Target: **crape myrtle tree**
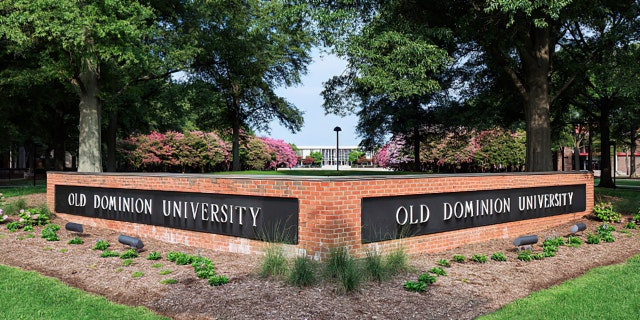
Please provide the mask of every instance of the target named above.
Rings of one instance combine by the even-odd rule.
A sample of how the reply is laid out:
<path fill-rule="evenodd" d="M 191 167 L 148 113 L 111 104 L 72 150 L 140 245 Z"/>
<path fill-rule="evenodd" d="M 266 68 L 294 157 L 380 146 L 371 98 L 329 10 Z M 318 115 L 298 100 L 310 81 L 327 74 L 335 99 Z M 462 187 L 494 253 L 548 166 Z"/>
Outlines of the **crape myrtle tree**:
<path fill-rule="evenodd" d="M 164 31 L 168 29 L 166 23 L 162 29 L 156 21 L 154 10 L 148 3 L 129 0 L 97 1 L 49 0 L 8 0 L 0 3 L 0 39 L 7 44 L 9 52 L 16 55 L 32 53 L 41 75 L 49 79 L 56 79 L 74 89 L 79 102 L 79 139 L 78 172 L 102 172 L 101 139 L 101 119 L 103 102 L 132 84 L 150 77 L 157 77 L 159 60 L 168 65 L 171 57 L 158 45 Z M 103 78 L 107 71 L 120 80 L 120 86 L 106 85 Z"/>
<path fill-rule="evenodd" d="M 298 4 L 288 1 L 235 0 L 231 1 L 210 1 L 196 0 L 191 3 L 193 9 L 189 18 L 189 32 L 197 35 L 194 40 L 199 51 L 194 58 L 190 75 L 192 81 L 200 83 L 199 87 L 216 96 L 216 101 L 222 101 L 222 109 L 214 112 L 217 127 L 232 128 L 232 170 L 236 171 L 241 169 L 240 147 L 242 130 L 259 129 L 267 132 L 270 120 L 278 119 L 282 125 L 293 132 L 299 131 L 303 123 L 302 112 L 284 98 L 276 95 L 275 88 L 299 84 L 301 75 L 305 73 L 311 60 L 309 53 L 314 41 L 310 34 L 309 21 L 305 14 L 308 8 L 306 4 Z"/>

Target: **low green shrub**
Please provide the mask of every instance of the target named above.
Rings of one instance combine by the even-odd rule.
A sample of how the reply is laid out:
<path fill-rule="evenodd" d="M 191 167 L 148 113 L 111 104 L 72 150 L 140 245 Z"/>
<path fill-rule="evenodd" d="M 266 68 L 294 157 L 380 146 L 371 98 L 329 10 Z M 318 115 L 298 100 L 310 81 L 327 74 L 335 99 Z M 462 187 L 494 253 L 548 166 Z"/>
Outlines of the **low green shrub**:
<path fill-rule="evenodd" d="M 569 236 L 567 242 L 567 246 L 576 247 L 580 247 L 581 243 L 582 245 L 582 239 L 581 241 L 580 237 L 574 236 Z"/>

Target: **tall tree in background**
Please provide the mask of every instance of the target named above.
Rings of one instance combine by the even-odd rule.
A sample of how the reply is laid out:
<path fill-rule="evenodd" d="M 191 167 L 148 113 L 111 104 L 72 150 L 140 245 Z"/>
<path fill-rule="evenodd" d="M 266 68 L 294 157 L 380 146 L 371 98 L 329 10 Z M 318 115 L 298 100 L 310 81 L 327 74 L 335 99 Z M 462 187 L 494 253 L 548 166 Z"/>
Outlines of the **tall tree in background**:
<path fill-rule="evenodd" d="M 461 65 L 468 62 L 490 71 L 490 78 L 476 78 L 477 83 L 464 83 L 467 88 L 491 86 L 493 81 L 500 81 L 502 89 L 510 81 L 508 90 L 516 93 L 522 106 L 527 134 L 527 171 L 552 171 L 550 112 L 551 104 L 573 84 L 580 71 L 565 78 L 554 77 L 554 60 L 556 52 L 562 44 L 575 40 L 576 35 L 566 31 L 571 25 L 579 29 L 585 25 L 585 20 L 596 12 L 623 12 L 636 1 L 547 1 L 531 0 L 523 1 L 501 0 L 470 1 L 466 0 L 438 1 L 397 0 L 393 1 L 344 1 L 331 2 L 334 12 L 349 12 L 349 9 L 361 13 L 365 18 L 360 22 L 366 26 L 354 29 L 358 32 L 366 29 L 377 16 L 390 16 L 389 21 L 399 21 L 411 27 L 404 30 L 396 30 L 406 36 L 414 35 L 413 31 L 427 29 L 436 31 L 442 34 L 449 32 L 457 45 L 454 52 L 450 54 L 458 59 L 456 65 Z M 354 15 L 334 13 L 333 15 L 320 15 L 320 24 L 332 17 L 341 22 Z M 345 23 L 335 23 L 338 28 L 327 27 L 337 33 L 345 33 Z M 428 52 L 420 52 L 415 59 L 430 59 Z M 344 36 L 337 36 L 338 43 L 349 43 Z M 349 54 L 338 46 L 338 52 L 348 58 Z M 492 101 L 485 98 L 475 102 Z M 481 108 L 487 105 L 477 104 Z"/>
<path fill-rule="evenodd" d="M 393 1 L 381 6 L 380 10 L 359 33 L 348 38 L 343 47 L 339 47 L 339 53 L 348 60 L 347 73 L 334 77 L 325 83 L 324 98 L 324 107 L 327 112 L 338 114 L 357 111 L 360 119 L 357 130 L 365 139 L 365 148 L 370 148 L 379 143 L 379 139 L 389 134 L 400 134 L 412 140 L 415 171 L 420 171 L 420 155 L 421 129 L 428 125 L 429 110 L 436 93 L 443 89 L 440 75 L 452 62 L 445 48 L 451 34 L 445 30 L 430 28 L 424 25 L 414 25 L 403 19 L 398 19 L 398 3 Z"/>
<path fill-rule="evenodd" d="M 570 95 L 564 101 L 579 109 L 591 119 L 595 120 L 600 133 L 601 151 L 600 163 L 601 177 L 599 187 L 614 187 L 611 157 L 611 146 L 612 122 L 614 115 L 626 114 L 634 111 L 635 101 L 638 95 L 640 68 L 637 63 L 639 57 L 637 44 L 640 30 L 640 5 L 635 1 L 624 1 L 613 4 L 609 7 L 602 6 L 591 9 L 588 15 L 582 19 L 580 24 L 568 26 L 566 32 L 572 34 L 571 41 L 566 41 L 560 44 L 562 48 L 562 63 L 561 68 L 579 70 Z"/>
<path fill-rule="evenodd" d="M 281 124 L 293 132 L 299 131 L 303 123 L 302 112 L 286 100 L 275 93 L 275 89 L 281 86 L 289 86 L 299 84 L 301 75 L 305 73 L 311 60 L 309 53 L 314 41 L 309 32 L 309 19 L 305 16 L 306 4 L 297 5 L 287 1 L 236 0 L 230 1 L 206 1 L 198 0 L 191 3 L 194 7 L 190 32 L 197 35 L 197 46 L 200 50 L 194 60 L 192 79 L 207 85 L 208 92 L 224 100 L 224 110 L 216 112 L 220 127 L 230 127 L 232 132 L 232 170 L 236 171 L 241 169 L 240 154 L 241 129 L 255 129 L 268 130 L 268 122 L 275 118 L 279 120 Z"/>

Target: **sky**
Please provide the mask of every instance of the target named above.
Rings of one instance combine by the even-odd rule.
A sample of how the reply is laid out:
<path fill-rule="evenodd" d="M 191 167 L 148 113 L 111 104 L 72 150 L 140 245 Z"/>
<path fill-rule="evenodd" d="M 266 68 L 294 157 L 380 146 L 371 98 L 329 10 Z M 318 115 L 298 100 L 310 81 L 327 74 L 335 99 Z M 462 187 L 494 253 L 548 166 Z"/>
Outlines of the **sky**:
<path fill-rule="evenodd" d="M 314 61 L 309 66 L 307 75 L 302 78 L 302 84 L 295 87 L 277 89 L 277 94 L 285 98 L 299 109 L 304 112 L 304 125 L 298 133 L 293 134 L 279 124 L 277 120 L 270 123 L 271 133 L 257 132 L 257 136 L 268 136 L 275 139 L 281 139 L 288 143 L 292 143 L 299 147 L 304 146 L 334 146 L 336 142 L 336 133 L 332 130 L 338 125 L 342 130 L 338 135 L 340 146 L 358 146 L 360 139 L 356 136 L 355 129 L 357 122 L 357 116 L 353 115 L 342 117 L 331 115 L 326 115 L 322 106 L 323 100 L 321 93 L 323 89 L 323 83 L 333 76 L 341 74 L 345 68 L 346 62 L 333 55 L 328 55 L 321 56 L 317 50 L 313 54 Z"/>

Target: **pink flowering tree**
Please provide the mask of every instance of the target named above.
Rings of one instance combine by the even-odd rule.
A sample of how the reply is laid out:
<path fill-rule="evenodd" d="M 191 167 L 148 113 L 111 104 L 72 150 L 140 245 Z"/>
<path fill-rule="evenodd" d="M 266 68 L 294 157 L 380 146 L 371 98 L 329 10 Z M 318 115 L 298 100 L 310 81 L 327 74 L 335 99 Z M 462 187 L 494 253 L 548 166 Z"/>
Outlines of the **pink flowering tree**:
<path fill-rule="evenodd" d="M 283 167 L 286 168 L 291 168 L 296 165 L 298 160 L 297 155 L 290 144 L 287 143 L 282 140 L 273 139 L 268 137 L 261 137 L 260 139 L 266 144 L 268 153 L 270 158 L 265 167 L 267 169 L 274 169 Z"/>
<path fill-rule="evenodd" d="M 131 136 L 122 140 L 118 143 L 118 150 L 121 166 L 128 170 L 176 172 L 202 172 L 220 170 L 228 167 L 229 157 L 229 146 L 215 132 L 205 133 L 197 131 L 183 133 L 175 132 L 160 133 L 156 131 L 146 135 L 139 134 Z"/>

